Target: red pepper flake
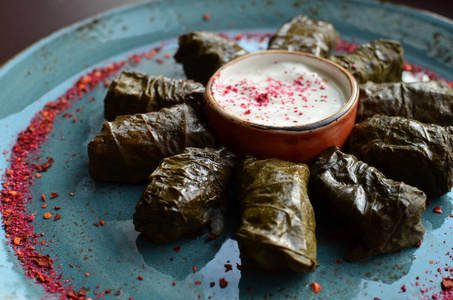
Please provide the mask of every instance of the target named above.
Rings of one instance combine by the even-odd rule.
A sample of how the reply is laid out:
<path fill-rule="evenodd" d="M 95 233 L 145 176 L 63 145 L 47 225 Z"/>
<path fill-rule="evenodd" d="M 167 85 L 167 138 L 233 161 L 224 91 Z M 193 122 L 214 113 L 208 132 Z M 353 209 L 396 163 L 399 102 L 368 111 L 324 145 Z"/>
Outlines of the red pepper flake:
<path fill-rule="evenodd" d="M 407 290 L 407 288 L 404 284 L 401 288 L 402 292 L 406 292 Z"/>
<path fill-rule="evenodd" d="M 217 238 L 217 235 L 212 234 L 208 234 L 207 237 L 209 240 L 213 240 Z"/>
<path fill-rule="evenodd" d="M 41 198 L 43 202 L 46 202 L 46 196 L 43 194 L 41 194 Z"/>
<path fill-rule="evenodd" d="M 75 196 L 74 192 L 73 194 L 71 191 L 69 195 L 71 196 Z"/>
<path fill-rule="evenodd" d="M 41 205 L 42 208 L 47 208 L 49 206 L 46 204 Z"/>
<path fill-rule="evenodd" d="M 55 206 L 54 209 L 56 210 L 60 210 L 61 208 L 62 207 Z"/>
<path fill-rule="evenodd" d="M 243 270 L 243 266 L 237 263 L 236 262 L 237 268 L 238 270 L 242 271 Z"/>
<path fill-rule="evenodd" d="M 39 172 L 43 172 L 50 168 L 54 162 L 54 159 L 52 158 L 48 158 L 48 160 L 40 164 L 34 164 L 34 166 L 37 170 Z"/>
<path fill-rule="evenodd" d="M 207 13 L 203 15 L 203 20 L 207 21 L 211 19 L 211 15 L 208 13 Z"/>
<path fill-rule="evenodd" d="M 176 286 L 176 282 L 172 282 L 172 286 Z"/>
<path fill-rule="evenodd" d="M 434 209 L 433 207 L 433 212 L 436 213 L 442 214 L 443 212 L 441 207 L 435 207 Z"/>
<path fill-rule="evenodd" d="M 115 295 L 117 296 L 121 294 L 122 287 L 121 287 L 117 290 L 119 291 L 116 291 Z"/>
<path fill-rule="evenodd" d="M 41 178 L 43 176 L 39 173 L 36 173 L 35 177 L 37 178 Z"/>
<path fill-rule="evenodd" d="M 175 247 L 174 246 L 173 250 L 178 253 L 179 251 L 180 253 L 181 247 L 179 246 Z"/>
<path fill-rule="evenodd" d="M 52 214 L 50 213 L 46 213 L 43 215 L 44 219 L 50 219 L 52 216 Z"/>
<path fill-rule="evenodd" d="M 98 223 L 94 223 L 92 224 L 96 227 L 99 227 L 99 224 Z"/>
<path fill-rule="evenodd" d="M 344 263 L 340 260 L 335 260 L 334 263 L 338 264 L 342 264 Z"/>
<path fill-rule="evenodd" d="M 193 272 L 197 272 L 197 267 L 195 266 L 193 266 Z"/>
<path fill-rule="evenodd" d="M 225 272 L 231 271 L 233 269 L 231 264 L 224 264 L 225 270 Z"/>
<path fill-rule="evenodd" d="M 219 284 L 221 288 L 224 288 L 228 286 L 228 281 L 225 280 L 225 278 L 221 278 L 220 280 L 219 278 Z"/>
<path fill-rule="evenodd" d="M 57 197 L 60 195 L 57 193 L 51 192 L 50 198 L 52 199 Z"/>
<path fill-rule="evenodd" d="M 106 222 L 107 221 L 101 220 L 100 220 L 99 224 L 102 226 L 104 226 Z"/>
<path fill-rule="evenodd" d="M 211 282 L 210 283 L 210 287 L 214 287 L 215 286 L 215 282 L 213 281 Z"/>
<path fill-rule="evenodd" d="M 195 281 L 194 284 L 197 285 L 201 285 L 202 282 L 200 281 Z"/>
<path fill-rule="evenodd" d="M 322 288 L 318 283 L 315 282 L 311 284 L 311 287 L 312 289 L 316 294 L 320 292 Z"/>
<path fill-rule="evenodd" d="M 143 277 L 142 276 L 138 276 L 138 280 L 143 280 Z"/>
<path fill-rule="evenodd" d="M 448 277 L 444 277 L 443 279 L 442 277 L 441 287 L 442 285 L 442 290 L 449 290 L 453 288 L 453 278 Z"/>
<path fill-rule="evenodd" d="M 56 214 L 54 218 L 54 221 L 60 220 L 61 218 L 62 217 L 58 214 Z"/>

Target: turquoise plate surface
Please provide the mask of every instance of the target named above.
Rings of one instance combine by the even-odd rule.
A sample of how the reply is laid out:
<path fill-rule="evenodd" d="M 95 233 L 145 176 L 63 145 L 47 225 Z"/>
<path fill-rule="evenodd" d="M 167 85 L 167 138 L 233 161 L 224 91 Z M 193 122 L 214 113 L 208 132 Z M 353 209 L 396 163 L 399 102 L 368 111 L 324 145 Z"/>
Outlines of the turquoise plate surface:
<path fill-rule="evenodd" d="M 135 205 L 143 189 L 144 185 L 95 184 L 88 175 L 86 145 L 101 126 L 103 101 L 107 89 L 102 85 L 74 104 L 68 112 L 76 112 L 77 121 L 58 115 L 53 128 L 39 154 L 42 158 L 53 157 L 55 162 L 32 187 L 33 200 L 27 206 L 30 213 L 37 212 L 34 224 L 36 233 L 45 232 L 49 245 L 39 249 L 54 259 L 54 268 L 77 289 L 85 286 L 89 297 L 94 299 L 107 289 L 112 289 L 111 293 L 101 295 L 105 299 L 279 299 L 405 299 L 442 297 L 440 283 L 443 277 L 453 276 L 453 238 L 452 193 L 433 200 L 423 216 L 426 232 L 422 246 L 391 255 L 383 255 L 360 262 L 348 263 L 344 260 L 347 247 L 341 239 L 330 238 L 329 232 L 336 226 L 327 224 L 318 230 L 318 257 L 320 265 L 314 273 L 298 274 L 292 272 L 268 273 L 246 268 L 241 271 L 235 266 L 240 263 L 239 251 L 234 236 L 234 217 L 229 221 L 227 230 L 213 242 L 205 237 L 194 240 L 182 240 L 166 246 L 156 246 L 142 240 L 134 230 L 132 220 Z M 162 0 L 120 8 L 63 29 L 37 43 L 0 68 L 0 153 L 0 166 L 2 175 L 8 166 L 8 156 L 19 132 L 26 128 L 34 114 L 42 109 L 45 103 L 59 98 L 82 76 L 96 67 L 102 68 L 116 61 L 127 60 L 131 54 L 146 52 L 155 47 L 164 47 L 153 59 L 144 59 L 138 64 L 128 64 L 123 68 L 174 77 L 184 77 L 182 67 L 164 54 L 173 55 L 177 47 L 176 38 L 185 32 L 199 30 L 220 31 L 233 36 L 239 33 L 249 36 L 241 40 L 242 45 L 252 51 L 260 50 L 266 42 L 258 38 L 278 29 L 284 22 L 298 14 L 305 14 L 312 18 L 333 23 L 343 39 L 364 42 L 380 38 L 397 39 L 403 44 L 407 61 L 424 67 L 449 80 L 453 80 L 453 24 L 451 20 L 411 9 L 374 1 L 358 0 L 245 1 L 235 0 Z M 46 293 L 40 284 L 26 277 L 3 232 L 0 236 L 0 295 L 2 299 L 31 299 L 59 296 Z M 41 217 L 46 212 L 54 212 L 53 206 L 59 206 L 60 221 L 46 220 Z M 43 209 L 40 194 L 49 195 L 52 191 L 60 197 L 46 200 L 49 208 Z M 319 293 L 314 293 L 310 286 L 315 281 L 323 287 Z M 229 285 L 222 289 L 218 283 L 223 277 Z M 434 213 L 433 207 L 440 207 L 444 213 Z M 104 226 L 93 226 L 101 220 L 107 221 Z M 225 264 L 230 264 L 234 267 L 226 273 Z"/>

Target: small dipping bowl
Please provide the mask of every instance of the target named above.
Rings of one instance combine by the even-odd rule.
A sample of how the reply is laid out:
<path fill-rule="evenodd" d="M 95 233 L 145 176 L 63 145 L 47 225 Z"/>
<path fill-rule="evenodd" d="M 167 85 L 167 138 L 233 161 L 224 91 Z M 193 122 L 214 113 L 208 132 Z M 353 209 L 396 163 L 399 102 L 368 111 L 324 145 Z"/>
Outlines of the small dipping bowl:
<path fill-rule="evenodd" d="M 305 53 L 280 50 L 268 50 L 239 57 L 223 66 L 213 75 L 206 86 L 205 101 L 210 127 L 221 144 L 240 156 L 248 154 L 261 159 L 268 158 L 278 158 L 295 162 L 309 163 L 328 147 L 335 145 L 342 148 L 353 128 L 357 112 L 358 96 L 358 85 L 352 74 L 342 67 L 326 59 Z"/>

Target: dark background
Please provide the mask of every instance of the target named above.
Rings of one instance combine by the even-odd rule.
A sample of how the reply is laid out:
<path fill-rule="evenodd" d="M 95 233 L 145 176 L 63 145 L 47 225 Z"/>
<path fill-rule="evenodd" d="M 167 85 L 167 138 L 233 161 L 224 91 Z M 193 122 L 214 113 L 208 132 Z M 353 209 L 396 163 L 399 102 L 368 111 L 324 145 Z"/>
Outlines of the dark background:
<path fill-rule="evenodd" d="M 0 66 L 16 54 L 42 38 L 63 27 L 113 8 L 130 4 L 141 2 L 141 0 L 0 0 Z M 382 0 L 382 2 L 401 4 L 430 11 L 449 18 L 453 19 L 453 0 Z"/>

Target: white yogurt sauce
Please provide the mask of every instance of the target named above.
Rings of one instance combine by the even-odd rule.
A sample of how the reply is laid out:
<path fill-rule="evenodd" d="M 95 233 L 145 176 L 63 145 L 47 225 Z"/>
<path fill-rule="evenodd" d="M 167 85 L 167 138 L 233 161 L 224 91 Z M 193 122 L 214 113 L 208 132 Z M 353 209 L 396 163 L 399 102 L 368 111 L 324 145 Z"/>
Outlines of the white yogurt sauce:
<path fill-rule="evenodd" d="M 332 80 L 325 78 L 302 63 L 291 61 L 274 61 L 273 63 L 257 66 L 252 69 L 243 69 L 226 77 L 222 75 L 214 80 L 212 86 L 213 95 L 220 106 L 224 109 L 244 120 L 261 125 L 285 127 L 298 126 L 318 121 L 333 115 L 344 106 L 346 101 L 341 91 Z"/>

